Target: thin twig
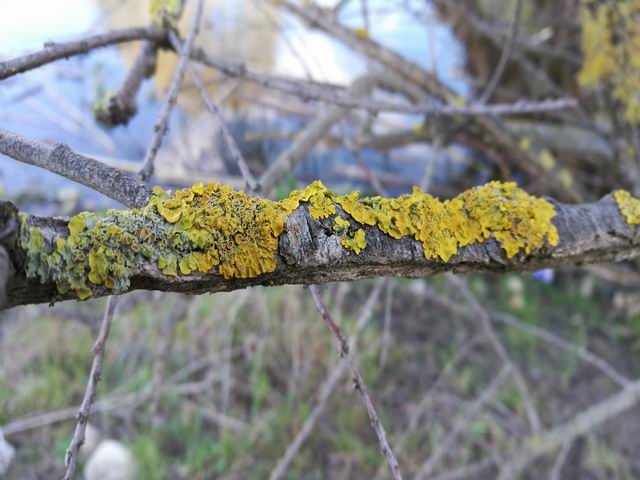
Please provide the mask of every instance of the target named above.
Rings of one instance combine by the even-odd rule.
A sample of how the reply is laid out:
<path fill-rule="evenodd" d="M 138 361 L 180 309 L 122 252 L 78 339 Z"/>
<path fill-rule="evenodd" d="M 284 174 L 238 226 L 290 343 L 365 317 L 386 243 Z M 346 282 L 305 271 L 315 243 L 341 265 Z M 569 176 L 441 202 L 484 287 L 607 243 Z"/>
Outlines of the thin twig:
<path fill-rule="evenodd" d="M 387 458 L 391 472 L 395 480 L 401 480 L 402 478 L 398 462 L 391 448 L 388 443 L 385 430 L 370 399 L 367 388 L 358 368 L 349 351 L 349 345 L 340 328 L 333 319 L 321 298 L 318 286 L 312 285 L 309 288 L 317 308 L 323 318 L 329 327 L 337 341 L 340 352 L 340 356 L 346 359 L 350 370 L 352 374 L 355 388 L 361 395 L 365 404 L 372 426 L 378 438 L 383 455 Z"/>
<path fill-rule="evenodd" d="M 490 344 L 502 362 L 507 365 L 510 365 L 513 370 L 513 379 L 516 386 L 520 393 L 531 428 L 534 433 L 540 431 L 541 427 L 541 423 L 531 394 L 525 379 L 519 368 L 511 358 L 507 350 L 494 329 L 491 320 L 490 315 L 469 289 L 465 282 L 461 279 L 452 274 L 447 274 L 447 278 L 460 292 L 470 305 L 474 311 Z"/>
<path fill-rule="evenodd" d="M 283 477 L 288 467 L 293 460 L 321 417 L 325 410 L 328 402 L 339 381 L 348 367 L 347 361 L 342 360 L 330 373 L 320 387 L 317 401 L 313 409 L 294 438 L 289 444 L 285 452 L 269 475 L 269 480 L 277 480 Z M 349 349 L 353 350 L 357 342 L 360 333 L 371 317 L 373 312 L 373 308 L 378 300 L 383 286 L 385 282 L 381 281 L 375 286 L 361 310 L 357 320 L 355 330 L 348 341 Z"/>
<path fill-rule="evenodd" d="M 434 102 L 414 102 L 410 103 L 386 101 L 369 99 L 365 100 L 351 98 L 344 93 L 339 94 L 309 83 L 253 72 L 244 65 L 219 60 L 209 55 L 201 49 L 195 47 L 189 56 L 194 60 L 216 69 L 227 75 L 247 80 L 267 88 L 277 90 L 307 100 L 311 99 L 350 108 L 373 112 L 393 112 L 420 115 L 427 114 L 466 116 L 486 116 L 519 115 L 569 109 L 577 107 L 577 101 L 573 98 L 561 98 L 536 101 L 521 100 L 511 103 L 489 105 L 473 104 L 463 106 L 442 104 Z M 4 62 L 0 62 L 0 80 L 60 59 L 84 53 L 98 47 L 135 40 L 150 40 L 161 44 L 167 41 L 167 30 L 156 27 L 140 27 L 132 29 L 117 30 L 103 34 L 65 43 L 56 43 L 38 52 Z"/>
<path fill-rule="evenodd" d="M 507 378 L 513 371 L 510 365 L 505 364 L 496 376 L 477 398 L 458 416 L 454 420 L 451 428 L 445 437 L 437 442 L 432 452 L 430 457 L 426 460 L 417 474 L 414 480 L 423 480 L 432 475 L 444 457 L 448 454 L 452 452 L 458 437 L 469 424 L 497 394 Z"/>
<path fill-rule="evenodd" d="M 148 388 L 143 395 L 148 402 L 150 415 L 154 417 L 158 409 L 161 395 L 161 389 L 165 376 L 166 367 L 168 362 L 170 353 L 174 343 L 175 337 L 175 329 L 178 322 L 183 319 L 188 310 L 192 297 L 178 295 L 161 328 L 161 333 L 154 356 L 152 371 L 152 377 Z"/>
<path fill-rule="evenodd" d="M 0 63 L 0 81 L 17 74 L 31 70 L 60 59 L 86 53 L 94 49 L 116 44 L 139 40 L 150 40 L 161 43 L 166 41 L 167 30 L 154 26 L 121 29 L 90 36 L 77 40 L 63 43 L 47 42 L 44 49 L 6 61 Z"/>
<path fill-rule="evenodd" d="M 184 75 L 186 71 L 190 55 L 192 51 L 195 39 L 199 30 L 200 21 L 203 11 L 203 0 L 198 0 L 196 4 L 196 9 L 192 19 L 188 35 L 183 49 L 179 51 L 180 59 L 177 67 L 166 99 L 159 116 L 154 126 L 154 136 L 145 157 L 139 176 L 141 180 L 146 181 L 152 176 L 154 168 L 155 159 L 167 129 L 169 118 L 177 99 Z"/>
<path fill-rule="evenodd" d="M 635 380 L 629 385 L 613 395 L 581 411 L 564 423 L 552 429 L 532 435 L 524 440 L 519 447 L 513 450 L 508 456 L 510 460 L 503 465 L 498 480 L 509 480 L 515 478 L 532 462 L 541 456 L 549 454 L 581 435 L 585 434 L 615 416 L 635 406 L 640 400 L 640 380 Z"/>
<path fill-rule="evenodd" d="M 87 386 L 80 408 L 77 415 L 77 424 L 70 445 L 66 451 L 65 460 L 65 464 L 67 469 L 63 480 L 74 480 L 79 451 L 84 441 L 87 421 L 91 412 L 91 408 L 96 398 L 96 393 L 97 385 L 100 379 L 106 344 L 110 331 L 111 324 L 115 308 L 118 300 L 118 296 L 111 296 L 108 299 L 99 334 L 93 348 L 93 352 L 94 356 Z"/>
<path fill-rule="evenodd" d="M 135 61 L 118 92 L 113 94 L 95 110 L 94 114 L 97 121 L 106 126 L 110 127 L 122 124 L 126 125 L 132 117 L 136 114 L 137 110 L 136 97 L 144 80 L 150 77 L 154 72 L 156 67 L 158 46 L 156 42 L 147 39 L 139 51 Z"/>
<path fill-rule="evenodd" d="M 622 387 L 628 386 L 632 381 L 620 373 L 608 362 L 580 345 L 573 344 L 554 334 L 548 331 L 523 322 L 519 320 L 511 315 L 504 313 L 496 313 L 493 317 L 498 321 L 519 329 L 539 338 L 548 343 L 571 353 L 599 370 L 615 383 Z"/>
<path fill-rule="evenodd" d="M 549 474 L 549 480 L 561 480 L 562 470 L 565 464 L 571 449 L 572 444 L 573 442 L 569 441 L 563 445 L 557 457 Z"/>
<path fill-rule="evenodd" d="M 247 189 L 249 193 L 256 193 L 258 190 L 258 183 L 252 174 L 224 118 L 224 116 L 218 104 L 212 100 L 205 87 L 199 75 L 191 63 L 187 63 L 187 68 L 194 84 L 201 95 L 207 108 L 219 122 L 222 134 L 233 160 L 238 166 L 245 183 Z M 182 44 L 175 32 L 171 31 L 169 35 L 170 42 L 176 51 L 182 51 Z"/>
<path fill-rule="evenodd" d="M 510 33 L 506 44 L 503 50 L 497 66 L 492 75 L 485 89 L 478 100 L 478 104 L 484 104 L 491 98 L 501 79 L 511 55 L 518 33 L 521 17 L 523 1 L 521 0 L 517 0 L 514 17 L 511 27 Z"/>

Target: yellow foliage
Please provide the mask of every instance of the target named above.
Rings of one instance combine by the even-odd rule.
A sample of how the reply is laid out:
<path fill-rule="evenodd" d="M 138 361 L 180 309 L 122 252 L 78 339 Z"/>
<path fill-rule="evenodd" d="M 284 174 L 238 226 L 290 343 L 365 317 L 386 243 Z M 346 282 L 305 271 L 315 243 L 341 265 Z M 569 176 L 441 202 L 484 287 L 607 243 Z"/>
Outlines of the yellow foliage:
<path fill-rule="evenodd" d="M 180 16 L 181 16 L 183 7 L 183 0 L 150 0 L 149 11 L 151 20 L 156 24 L 160 26 L 164 25 L 165 18 L 169 22 L 169 26 L 175 27 Z"/>
<path fill-rule="evenodd" d="M 589 88 L 608 84 L 612 89 L 612 94 L 624 107 L 624 118 L 632 125 L 637 125 L 640 120 L 640 0 L 606 0 L 595 4 L 587 0 L 582 0 L 581 16 L 582 32 L 582 45 L 584 56 L 584 62 L 578 78 L 580 84 Z"/>

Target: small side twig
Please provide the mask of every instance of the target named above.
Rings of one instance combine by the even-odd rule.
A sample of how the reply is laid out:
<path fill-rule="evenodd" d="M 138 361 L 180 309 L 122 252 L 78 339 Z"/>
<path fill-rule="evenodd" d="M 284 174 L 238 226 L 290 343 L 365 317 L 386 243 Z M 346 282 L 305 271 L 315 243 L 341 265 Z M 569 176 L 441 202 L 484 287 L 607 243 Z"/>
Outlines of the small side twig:
<path fill-rule="evenodd" d="M 447 278 L 460 292 L 477 315 L 484 333 L 490 344 L 499 358 L 505 365 L 509 365 L 513 371 L 513 380 L 516 387 L 520 393 L 528 420 L 532 430 L 535 433 L 541 430 L 541 422 L 530 391 L 523 374 L 519 368 L 511 358 L 506 348 L 493 327 L 489 313 L 487 311 L 469 289 L 465 282 L 452 274 L 448 274 Z"/>
<path fill-rule="evenodd" d="M 343 360 L 331 371 L 320 387 L 317 401 L 313 409 L 305 421 L 293 440 L 288 446 L 285 452 L 269 475 L 269 480 L 278 480 L 284 476 L 288 467 L 295 457 L 305 441 L 313 430 L 316 424 L 321 417 L 326 408 L 328 401 L 347 368 L 347 363 Z M 385 282 L 381 280 L 372 291 L 361 310 L 357 320 L 355 330 L 348 341 L 349 349 L 353 349 L 357 342 L 360 333 L 372 316 L 374 306 L 378 300 L 383 286 Z"/>
<path fill-rule="evenodd" d="M 562 470 L 566 462 L 572 446 L 573 442 L 569 441 L 563 445 L 555 461 L 549 474 L 549 480 L 561 480 Z"/>
<path fill-rule="evenodd" d="M 497 66 L 492 75 L 485 89 L 478 100 L 478 104 L 485 104 L 491 97 L 495 91 L 505 70 L 512 53 L 518 33 L 521 17 L 523 1 L 521 0 L 517 0 L 514 17 L 507 42 L 503 50 Z"/>
<path fill-rule="evenodd" d="M 258 183 L 252 174 L 236 142 L 233 137 L 220 108 L 216 102 L 211 98 L 206 89 L 204 84 L 192 64 L 188 63 L 187 68 L 194 84 L 201 95 L 208 110 L 218 119 L 223 137 L 231 155 L 234 161 L 238 166 L 245 183 L 247 189 L 249 193 L 257 193 L 259 189 Z M 170 43 L 176 51 L 183 51 L 183 47 L 181 41 L 172 30 L 169 34 Z"/>
<path fill-rule="evenodd" d="M 361 374 L 354 360 L 349 351 L 349 345 L 340 328 L 333 319 L 321 298 L 319 290 L 317 286 L 313 285 L 309 287 L 316 307 L 327 324 L 335 337 L 339 347 L 341 356 L 346 359 L 347 363 L 352 374 L 355 388 L 361 395 L 365 404 L 372 426 L 378 438 L 383 455 L 386 457 L 392 474 L 395 480 L 402 480 L 402 476 L 398 462 L 388 442 L 385 430 L 379 418 L 368 393 L 368 391 Z"/>
<path fill-rule="evenodd" d="M 133 65 L 129 71 L 120 89 L 95 109 L 94 113 L 97 121 L 106 126 L 111 127 L 122 124 L 126 125 L 129 121 L 137 112 L 136 96 L 144 80 L 154 74 L 156 66 L 157 54 L 158 47 L 157 42 L 146 40 L 139 52 Z"/>
<path fill-rule="evenodd" d="M 106 344 L 110 331 L 111 323 L 118 299 L 116 296 L 110 296 L 107 301 L 107 306 L 103 318 L 98 337 L 92 349 L 94 356 L 87 386 L 80 408 L 77 415 L 77 424 L 69 447 L 66 452 L 65 459 L 65 464 L 67 469 L 63 480 L 74 480 L 79 451 L 84 442 L 85 438 L 86 425 L 90 414 L 93 403 L 95 402 L 97 385 L 100 379 Z"/>
<path fill-rule="evenodd" d="M 26 72 L 57 60 L 88 52 L 94 49 L 111 45 L 138 40 L 147 39 L 162 42 L 166 40 L 166 29 L 155 26 L 139 27 L 122 29 L 95 35 L 73 41 L 61 43 L 50 42 L 46 43 L 44 49 L 9 60 L 0 63 L 0 81 L 17 74 Z"/>
<path fill-rule="evenodd" d="M 150 383 L 149 388 L 145 390 L 144 396 L 148 400 L 150 416 L 154 417 L 160 404 L 161 390 L 170 353 L 173 347 L 175 336 L 175 329 L 178 322 L 183 319 L 188 310 L 192 298 L 180 295 L 175 299 L 175 303 L 172 307 L 161 328 L 161 334 L 154 356 L 152 371 L 152 377 Z"/>
<path fill-rule="evenodd" d="M 155 159 L 167 130 L 169 118 L 177 99 L 184 75 L 186 71 L 190 55 L 193 48 L 194 42 L 199 30 L 200 21 L 203 11 L 203 0 L 199 0 L 196 5 L 196 9 L 192 19 L 188 35 L 183 49 L 179 51 L 180 59 L 177 67 L 166 99 L 159 116 L 154 126 L 154 136 L 145 157 L 139 176 L 142 181 L 146 181 L 153 175 Z"/>
<path fill-rule="evenodd" d="M 520 446 L 512 450 L 507 456 L 508 460 L 502 465 L 498 480 L 509 480 L 515 478 L 532 462 L 541 456 L 550 454 L 580 436 L 586 434 L 613 417 L 635 406 L 640 400 L 640 380 L 634 380 L 632 383 L 609 397 L 579 412 L 565 422 L 553 428 L 530 436 L 521 442 Z"/>
<path fill-rule="evenodd" d="M 495 396 L 498 393 L 504 382 L 513 371 L 510 365 L 504 365 L 498 374 L 470 406 L 454 419 L 452 427 L 445 437 L 437 443 L 430 456 L 424 463 L 414 480 L 422 480 L 431 476 L 447 453 L 451 452 L 459 436 L 462 432 L 469 424 Z"/>

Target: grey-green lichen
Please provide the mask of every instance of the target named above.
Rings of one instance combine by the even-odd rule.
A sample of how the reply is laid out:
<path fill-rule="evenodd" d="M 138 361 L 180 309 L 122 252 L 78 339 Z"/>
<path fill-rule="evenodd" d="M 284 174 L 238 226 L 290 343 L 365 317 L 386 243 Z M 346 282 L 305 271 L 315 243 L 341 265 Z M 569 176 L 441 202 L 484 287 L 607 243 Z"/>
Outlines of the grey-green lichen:
<path fill-rule="evenodd" d="M 20 247 L 26 252 L 26 272 L 29 277 L 56 282 L 60 294 L 72 290 L 82 299 L 92 296 L 96 288 L 105 288 L 115 293 L 127 291 L 132 276 L 144 265 L 155 265 L 164 275 L 173 276 L 218 271 L 225 279 L 254 277 L 274 271 L 277 266 L 278 237 L 284 229 L 287 218 L 302 203 L 307 204 L 309 213 L 314 219 L 329 222 L 344 247 L 359 255 L 367 246 L 365 227 L 374 228 L 396 239 L 409 236 L 421 242 L 426 259 L 448 261 L 460 248 L 475 242 L 480 243 L 492 237 L 499 241 L 510 259 L 522 249 L 527 254 L 547 243 L 558 244 L 558 234 L 551 220 L 555 214 L 554 207 L 547 201 L 527 194 L 513 183 L 492 182 L 469 190 L 450 200 L 441 201 L 415 188 L 413 193 L 395 198 L 360 198 L 357 192 L 337 197 L 318 180 L 301 190 L 295 190 L 284 200 L 274 201 L 251 196 L 227 186 L 199 183 L 171 194 L 157 187 L 147 205 L 141 209 L 111 210 L 103 218 L 87 211 L 76 215 L 68 223 L 68 235 L 56 239 L 54 243 L 46 238 L 42 230 L 23 219 L 19 240 Z"/>

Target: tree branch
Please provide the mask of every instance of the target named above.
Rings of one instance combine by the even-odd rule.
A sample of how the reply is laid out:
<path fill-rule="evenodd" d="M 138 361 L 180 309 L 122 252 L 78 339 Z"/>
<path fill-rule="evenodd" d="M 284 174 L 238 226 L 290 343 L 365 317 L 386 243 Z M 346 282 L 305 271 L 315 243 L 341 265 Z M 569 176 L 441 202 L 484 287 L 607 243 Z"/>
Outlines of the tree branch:
<path fill-rule="evenodd" d="M 456 254 L 447 261 L 425 258 L 421 243 L 409 237 L 394 239 L 375 227 L 364 226 L 367 247 L 357 254 L 341 245 L 341 239 L 332 229 L 333 219 L 316 220 L 310 215 L 307 204 L 302 204 L 288 217 L 284 231 L 279 235 L 275 270 L 252 278 L 237 278 L 225 279 L 216 268 L 207 273 L 171 276 L 163 274 L 153 260 L 142 261 L 127 272 L 130 283 L 125 290 L 148 289 L 189 293 L 207 293 L 239 289 L 254 285 L 310 284 L 384 276 L 418 277 L 448 271 L 460 272 L 479 271 L 529 271 L 542 268 L 620 260 L 638 256 L 640 252 L 640 234 L 637 226 L 629 225 L 622 216 L 614 199 L 609 195 L 596 203 L 577 205 L 555 204 L 556 215 L 552 220 L 559 234 L 559 243 L 556 247 L 546 246 L 527 255 L 521 252 L 509 259 L 500 245 L 492 236 L 483 243 L 476 243 L 458 249 Z M 26 271 L 26 252 L 16 244 L 7 247 L 17 271 L 9 282 L 6 308 L 14 305 L 57 301 L 77 297 L 73 291 L 59 293 L 55 282 L 46 278 L 42 284 L 37 278 L 28 278 Z M 22 228 L 39 227 L 44 239 L 44 249 L 51 251 L 58 240 L 68 237 L 67 220 L 28 216 Z M 93 296 L 108 296 L 112 290 L 101 286 L 92 286 Z M 151 243 L 152 248 L 161 251 L 162 247 Z"/>
<path fill-rule="evenodd" d="M 53 145 L 27 138 L 0 128 L 0 154 L 4 154 L 19 161 L 40 167 L 75 181 L 107 196 L 130 208 L 143 207 L 151 196 L 151 189 L 141 182 L 115 168 L 106 165 L 96 160 L 79 154 L 71 150 L 67 145 L 60 143 Z"/>
<path fill-rule="evenodd" d="M 115 44 L 139 40 L 153 40 L 160 43 L 167 42 L 167 31 L 163 28 L 151 26 L 122 29 L 91 36 L 75 41 L 62 43 L 48 42 L 42 50 L 0 63 L 0 81 L 17 74 L 31 70 L 60 59 L 89 52 L 94 49 Z"/>

